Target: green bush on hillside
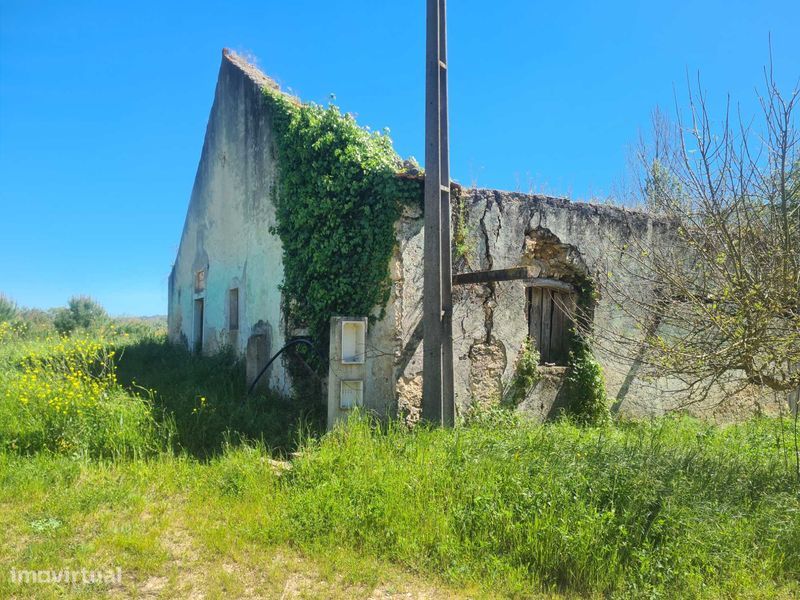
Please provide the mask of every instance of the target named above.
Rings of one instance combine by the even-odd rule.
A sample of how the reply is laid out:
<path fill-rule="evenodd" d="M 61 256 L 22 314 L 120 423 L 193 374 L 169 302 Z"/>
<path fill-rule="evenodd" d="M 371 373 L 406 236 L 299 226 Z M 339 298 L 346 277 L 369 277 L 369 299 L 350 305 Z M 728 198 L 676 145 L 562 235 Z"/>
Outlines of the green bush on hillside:
<path fill-rule="evenodd" d="M 57 309 L 54 320 L 54 325 L 58 332 L 64 335 L 70 334 L 78 329 L 88 329 L 108 322 L 108 316 L 105 310 L 101 305 L 91 298 L 87 296 L 73 296 L 69 300 L 66 308 Z"/>

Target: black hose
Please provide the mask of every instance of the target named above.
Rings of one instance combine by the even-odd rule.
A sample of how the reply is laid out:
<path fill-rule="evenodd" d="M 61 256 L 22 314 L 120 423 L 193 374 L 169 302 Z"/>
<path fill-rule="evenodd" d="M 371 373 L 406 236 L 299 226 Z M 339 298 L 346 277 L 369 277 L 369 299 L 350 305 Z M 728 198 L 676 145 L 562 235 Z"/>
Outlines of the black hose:
<path fill-rule="evenodd" d="M 323 358 L 309 338 L 297 338 L 288 342 L 277 352 L 270 359 L 256 376 L 248 389 L 248 396 L 252 393 L 256 385 L 273 361 L 287 349 L 298 344 L 304 344 L 310 348 L 321 358 Z"/>

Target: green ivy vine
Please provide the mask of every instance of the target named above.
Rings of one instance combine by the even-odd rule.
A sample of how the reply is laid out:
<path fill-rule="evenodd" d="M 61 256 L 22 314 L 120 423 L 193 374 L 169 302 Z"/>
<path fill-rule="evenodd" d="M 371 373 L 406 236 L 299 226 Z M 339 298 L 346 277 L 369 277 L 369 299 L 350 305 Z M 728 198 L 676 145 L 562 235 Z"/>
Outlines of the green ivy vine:
<path fill-rule="evenodd" d="M 581 424 L 595 425 L 606 421 L 610 417 L 605 378 L 602 367 L 595 358 L 588 340 L 574 329 L 570 332 L 568 366 L 564 381 L 564 392 L 569 401 L 565 413 Z M 595 290 L 590 280 L 584 279 L 577 284 L 576 319 L 591 321 L 590 312 L 595 302 Z M 587 323 L 576 324 L 585 328 Z"/>
<path fill-rule="evenodd" d="M 276 209 L 275 231 L 282 241 L 284 273 L 283 290 L 289 322 L 293 325 L 306 326 L 322 351 L 327 348 L 329 320 L 332 315 L 372 315 L 375 307 L 380 307 L 380 318 L 390 295 L 389 263 L 395 245 L 394 226 L 405 204 L 422 205 L 423 183 L 421 178 L 403 176 L 401 159 L 394 150 L 387 132 L 371 132 L 358 126 L 352 115 L 343 113 L 334 105 L 303 104 L 278 90 L 265 89 L 264 94 L 271 113 L 276 142 L 279 176 L 273 199 Z M 585 340 L 574 334 L 571 343 L 570 360 L 565 382 L 572 402 L 568 411 L 581 421 L 596 422 L 608 413 L 602 371 Z M 537 358 L 530 350 L 523 357 L 512 391 L 515 398 L 538 379 Z M 456 255 L 464 254 L 466 224 L 462 206 L 457 204 Z M 589 306 L 594 296 L 589 284 L 580 286 L 579 305 Z"/>
<path fill-rule="evenodd" d="M 343 113 L 334 105 L 303 104 L 276 90 L 264 89 L 265 99 L 271 110 L 277 150 L 278 182 L 274 196 L 277 224 L 274 229 L 282 241 L 284 272 L 283 290 L 289 323 L 307 327 L 323 351 L 328 346 L 329 318 L 333 315 L 371 315 L 376 306 L 381 307 L 381 318 L 390 293 L 389 264 L 395 242 L 394 227 L 404 204 L 422 203 L 422 183 L 419 178 L 401 177 L 402 162 L 394 150 L 387 132 L 370 132 L 358 126 L 352 115 Z"/>

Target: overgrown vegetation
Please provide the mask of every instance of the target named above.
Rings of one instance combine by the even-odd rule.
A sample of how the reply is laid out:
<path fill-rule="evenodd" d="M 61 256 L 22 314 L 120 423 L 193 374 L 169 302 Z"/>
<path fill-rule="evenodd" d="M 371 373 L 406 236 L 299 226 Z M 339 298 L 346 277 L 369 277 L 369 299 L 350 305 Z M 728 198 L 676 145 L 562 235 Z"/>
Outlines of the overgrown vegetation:
<path fill-rule="evenodd" d="M 526 337 L 518 357 L 513 376 L 508 386 L 504 399 L 504 403 L 515 406 L 521 403 L 541 378 L 539 370 L 540 355 L 535 346 L 533 341 L 530 337 Z"/>
<path fill-rule="evenodd" d="M 455 226 L 453 231 L 454 259 L 468 261 L 471 248 L 470 249 L 469 236 L 470 232 L 467 220 L 468 216 L 466 200 L 463 196 L 459 188 L 454 188 L 452 195 L 452 203 L 455 215 Z"/>
<path fill-rule="evenodd" d="M 18 313 L 18 307 L 14 301 L 3 294 L 0 294 L 0 323 L 5 322 L 13 322 L 16 320 Z"/>
<path fill-rule="evenodd" d="M 591 343 L 593 336 L 593 316 L 596 299 L 595 285 L 586 277 L 575 282 L 577 291 L 575 322 L 569 336 L 569 351 L 568 366 L 564 381 L 563 395 L 567 400 L 565 411 L 576 423 L 597 425 L 606 421 L 610 416 L 610 408 L 606 390 L 606 383 L 602 367 L 594 355 Z"/>
<path fill-rule="evenodd" d="M 632 423 L 586 418 L 579 427 L 571 418 L 545 425 L 528 422 L 501 408 L 485 410 L 454 430 L 408 428 L 398 422 L 378 424 L 359 414 L 328 435 L 309 430 L 313 410 L 265 397 L 245 399 L 241 365 L 229 353 L 203 359 L 167 344 L 161 332 L 142 328 L 134 333 L 117 325 L 67 337 L 33 336 L 28 328 L 4 324 L 0 353 L 0 524 L 5 533 L 0 544 L 0 564 L 7 569 L 47 569 L 70 565 L 123 569 L 123 588 L 134 594 L 157 579 L 166 595 L 185 596 L 200 590 L 225 597 L 256 589 L 281 592 L 288 584 L 285 565 L 302 557 L 306 578 L 310 560 L 323 586 L 310 596 L 353 595 L 353 586 L 367 594 L 382 581 L 410 581 L 414 572 L 444 597 L 466 588 L 470 596 L 559 594 L 616 597 L 791 597 L 800 592 L 800 486 L 795 473 L 792 423 L 766 417 L 723 428 L 682 417 Z M 27 587 L 1 579 L 0 595 L 101 595 L 111 591 L 107 586 Z M 533 377 L 536 353 L 529 347 L 521 372 Z M 590 366 L 575 369 L 576 377 L 598 377 Z M 275 461 L 299 449 L 292 462 Z M 580 389 L 603 389 L 591 381 Z"/>
<path fill-rule="evenodd" d="M 160 324 L 138 319 L 98 319 L 68 335 L 59 335 L 54 325 L 56 311 L 18 310 L 14 322 L 0 322 L 0 448 L 25 454 L 42 451 L 97 458 L 152 455 L 167 450 L 179 450 L 203 459 L 221 452 L 226 443 L 261 442 L 278 454 L 286 455 L 296 448 L 303 434 L 319 434 L 324 427 L 324 409 L 310 397 L 296 396 L 288 400 L 274 394 L 246 394 L 243 361 L 228 349 L 213 356 L 196 356 L 184 347 L 169 345 Z"/>
<path fill-rule="evenodd" d="M 163 335 L 147 335 L 121 347 L 118 370 L 120 382 L 134 390 L 147 389 L 158 411 L 169 419 L 175 428 L 174 447 L 201 458 L 219 454 L 227 444 L 258 440 L 277 455 L 286 456 L 296 448 L 303 434 L 319 434 L 324 428 L 324 411 L 316 396 L 295 395 L 291 398 L 284 398 L 275 394 L 247 394 L 244 362 L 229 350 L 212 356 L 198 356 L 184 347 L 169 344 Z"/>
<path fill-rule="evenodd" d="M 417 179 L 400 177 L 401 161 L 393 149 L 388 133 L 370 132 L 358 126 L 352 115 L 342 114 L 335 105 L 324 107 L 314 104 L 302 104 L 277 90 L 265 89 L 265 100 L 271 108 L 274 129 L 276 133 L 280 182 L 274 199 L 277 210 L 277 232 L 283 244 L 284 281 L 283 286 L 289 316 L 296 324 L 307 325 L 322 351 L 326 350 L 330 315 L 372 315 L 374 308 L 384 306 L 389 296 L 389 262 L 394 246 L 393 228 L 404 203 L 421 203 L 422 185 Z"/>
<path fill-rule="evenodd" d="M 618 595 L 711 596 L 741 592 L 740 586 L 763 585 L 773 591 L 797 579 L 800 554 L 800 522 L 796 482 L 775 451 L 777 423 L 757 422 L 721 431 L 686 419 L 584 430 L 565 423 L 546 427 L 509 421 L 507 416 L 497 422 L 490 418 L 457 431 L 420 431 L 410 435 L 398 426 L 380 432 L 365 421 L 356 421 L 310 447 L 280 490 L 288 495 L 286 506 L 287 537 L 318 549 L 344 544 L 428 572 L 443 573 L 453 581 L 481 581 L 502 592 L 523 595 L 532 588 Z"/>
<path fill-rule="evenodd" d="M 60 308 L 55 311 L 53 323 L 57 331 L 62 334 L 70 334 L 79 329 L 88 329 L 102 325 L 108 321 L 108 316 L 105 310 L 98 302 L 87 296 L 75 296 L 69 299 L 69 300 L 66 308 Z"/>
<path fill-rule="evenodd" d="M 148 455 L 160 450 L 169 435 L 167 422 L 159 424 L 154 416 L 152 403 L 145 389 L 137 393 L 123 388 L 117 381 L 114 346 L 110 342 L 113 331 L 97 336 L 27 338 L 25 326 L 2 322 L 0 329 L 0 449 L 27 454 L 44 450 L 72 456 L 99 457 L 128 457 Z"/>
<path fill-rule="evenodd" d="M 431 581 L 503 596 L 530 597 L 542 592 L 613 597 L 791 597 L 800 590 L 800 504 L 796 482 L 778 450 L 781 422 L 762 420 L 722 429 L 685 419 L 669 419 L 614 427 L 578 428 L 566 422 L 546 426 L 515 422 L 507 413 L 499 419 L 489 415 L 460 430 L 408 430 L 396 424 L 383 429 L 358 418 L 321 439 L 308 439 L 289 471 L 273 467 L 264 446 L 235 446 L 206 464 L 164 454 L 154 461 L 76 462 L 50 455 L 20 459 L 11 454 L 0 455 L 0 519 L 8 539 L 27 540 L 20 545 L 3 545 L 4 563 L 44 568 L 52 564 L 122 565 L 129 587 L 177 569 L 175 595 L 189 579 L 194 589 L 208 585 L 226 596 L 237 590 L 237 577 L 219 580 L 205 565 L 248 564 L 249 556 L 262 556 L 273 548 L 293 548 L 331 567 L 351 583 L 382 578 L 363 569 L 368 560 L 422 574 Z M 170 540 L 182 540 L 176 556 Z"/>
<path fill-rule="evenodd" d="M 610 416 L 605 380 L 602 368 L 595 358 L 587 342 L 581 338 L 575 336 L 575 341 L 572 345 L 569 356 L 569 364 L 564 380 L 563 394 L 568 400 L 566 414 L 573 418 L 576 422 L 583 424 L 600 424 L 606 421 Z"/>

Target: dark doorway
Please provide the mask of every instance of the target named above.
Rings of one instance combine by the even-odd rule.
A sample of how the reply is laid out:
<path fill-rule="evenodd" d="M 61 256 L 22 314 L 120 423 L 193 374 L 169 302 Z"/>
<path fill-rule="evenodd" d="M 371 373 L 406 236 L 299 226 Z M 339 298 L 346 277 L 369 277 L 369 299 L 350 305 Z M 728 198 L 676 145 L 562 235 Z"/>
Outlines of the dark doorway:
<path fill-rule="evenodd" d="M 229 289 L 229 330 L 232 331 L 238 330 L 239 326 L 239 292 L 238 288 Z"/>
<path fill-rule="evenodd" d="M 201 353 L 203 348 L 204 318 L 204 298 L 199 298 L 194 300 L 194 320 L 193 325 L 194 329 L 193 344 L 193 348 L 197 353 Z"/>

